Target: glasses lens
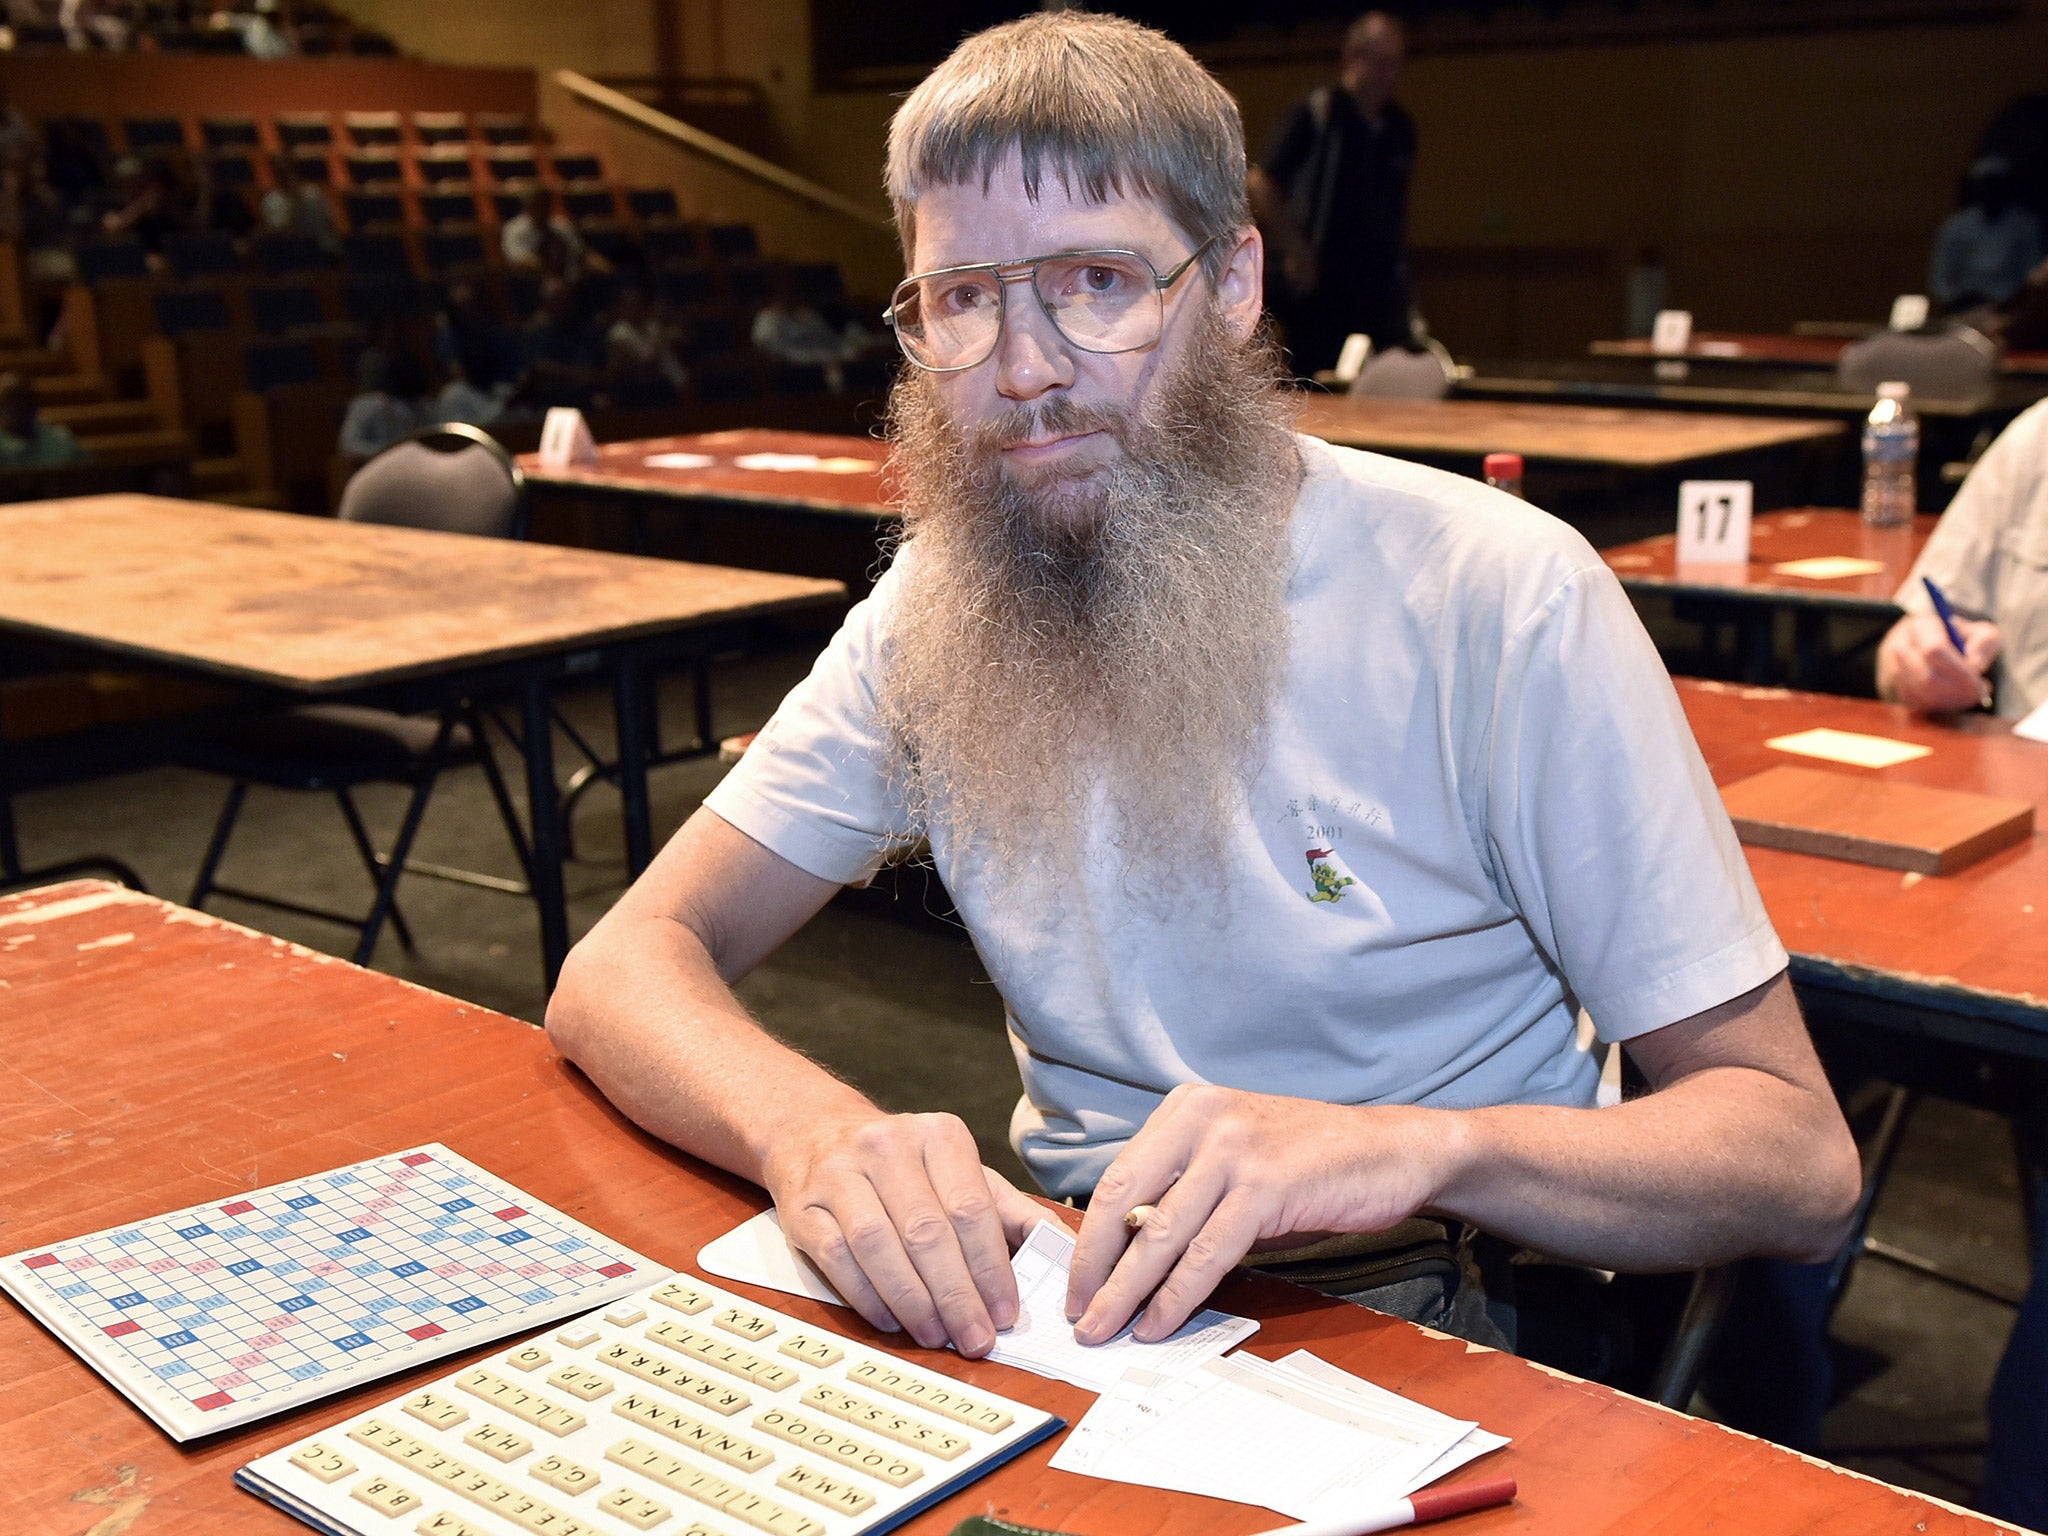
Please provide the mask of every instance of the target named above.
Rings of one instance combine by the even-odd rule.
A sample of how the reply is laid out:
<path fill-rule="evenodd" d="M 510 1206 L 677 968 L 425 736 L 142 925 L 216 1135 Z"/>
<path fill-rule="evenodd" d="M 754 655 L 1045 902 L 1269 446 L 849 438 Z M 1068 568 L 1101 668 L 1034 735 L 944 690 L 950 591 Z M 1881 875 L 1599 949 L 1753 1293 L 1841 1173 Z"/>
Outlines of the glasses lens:
<path fill-rule="evenodd" d="M 912 278 L 899 285 L 894 297 L 895 328 L 901 344 L 914 361 L 928 368 L 944 369 L 967 365 L 980 360 L 991 349 L 1001 321 L 1002 287 L 992 271 L 978 269 Z"/>
<path fill-rule="evenodd" d="M 1038 294 L 1064 335 L 1077 346 L 1100 353 L 1135 350 L 1158 340 L 1163 310 L 1154 270 L 1142 257 L 1126 252 L 1092 252 L 1052 257 L 1039 264 L 1036 281 Z"/>

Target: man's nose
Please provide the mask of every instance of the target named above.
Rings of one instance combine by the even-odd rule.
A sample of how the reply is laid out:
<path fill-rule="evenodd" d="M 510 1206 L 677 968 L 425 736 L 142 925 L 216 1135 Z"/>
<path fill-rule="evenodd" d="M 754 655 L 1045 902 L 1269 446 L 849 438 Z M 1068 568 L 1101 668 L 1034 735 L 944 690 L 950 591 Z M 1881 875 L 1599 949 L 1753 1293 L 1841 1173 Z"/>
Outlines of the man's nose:
<path fill-rule="evenodd" d="M 1042 306 L 1029 278 L 1003 282 L 1004 317 L 997 353 L 997 388 L 1004 397 L 1024 401 L 1036 399 L 1052 389 L 1068 387 L 1073 383 L 1073 363 L 1068 344 Z"/>

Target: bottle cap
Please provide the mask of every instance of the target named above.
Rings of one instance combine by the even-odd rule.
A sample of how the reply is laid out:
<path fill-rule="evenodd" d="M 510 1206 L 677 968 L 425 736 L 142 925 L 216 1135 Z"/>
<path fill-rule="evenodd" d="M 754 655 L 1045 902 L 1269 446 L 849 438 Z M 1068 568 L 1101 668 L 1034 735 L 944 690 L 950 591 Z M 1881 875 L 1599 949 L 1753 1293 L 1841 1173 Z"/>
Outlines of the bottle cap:
<path fill-rule="evenodd" d="M 1486 455 L 1483 461 L 1483 475 L 1487 480 L 1508 479 L 1519 479 L 1523 476 L 1524 464 L 1521 454 L 1509 452 L 1497 452 Z"/>
<path fill-rule="evenodd" d="M 1877 397 L 1881 399 L 1898 400 L 1909 398 L 1911 392 L 1909 383 L 1902 381 L 1888 381 L 1878 384 Z"/>

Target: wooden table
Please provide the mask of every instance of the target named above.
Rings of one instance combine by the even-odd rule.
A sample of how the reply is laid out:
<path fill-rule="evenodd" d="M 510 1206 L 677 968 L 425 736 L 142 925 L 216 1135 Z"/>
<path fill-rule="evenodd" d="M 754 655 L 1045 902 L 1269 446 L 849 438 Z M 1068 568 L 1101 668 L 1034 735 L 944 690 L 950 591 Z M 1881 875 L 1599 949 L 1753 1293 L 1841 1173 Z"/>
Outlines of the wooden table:
<path fill-rule="evenodd" d="M 601 444 L 596 462 L 572 467 L 542 467 L 536 454 L 522 455 L 533 511 L 543 536 L 596 543 L 602 519 L 623 513 L 627 520 L 626 546 L 635 553 L 649 553 L 657 527 L 687 559 L 843 580 L 854 596 L 864 595 L 882 561 L 882 545 L 899 520 L 886 480 L 889 446 L 875 438 L 775 430 L 736 430 Z M 713 462 L 697 468 L 648 463 L 649 459 L 678 454 L 706 457 Z M 810 460 L 813 467 L 748 467 L 759 456 L 787 461 Z"/>
<path fill-rule="evenodd" d="M 1765 450 L 1803 447 L 1840 438 L 1838 423 L 1579 406 L 1464 400 L 1418 400 L 1311 395 L 1300 419 L 1300 429 L 1338 444 L 1402 456 L 1471 459 L 1496 451 L 1517 452 L 1530 461 L 1566 461 L 1629 470 L 1668 470 Z"/>
<path fill-rule="evenodd" d="M 1675 532 L 1608 548 L 1601 555 L 1631 595 L 1665 594 L 1710 621 L 1732 621 L 1737 627 L 1745 681 L 1772 682 L 1778 616 L 1789 612 L 1794 628 L 1795 681 L 1810 686 L 1823 662 L 1828 617 L 1839 613 L 1890 620 L 1901 612 L 1893 600 L 1939 519 L 1921 515 L 1910 529 L 1883 530 L 1866 527 L 1857 511 L 1802 507 L 1762 514 L 1752 524 L 1752 557 L 1748 565 L 1677 565 Z M 1818 578 L 1780 572 L 1779 565 L 1828 556 L 1879 562 L 1880 571 L 1843 577 Z"/>
<path fill-rule="evenodd" d="M 646 791 L 647 666 L 663 656 L 704 654 L 734 642 L 739 625 L 757 616 L 841 597 L 837 583 L 457 535 L 123 495 L 0 506 L 0 644 L 95 662 L 140 665 L 252 689 L 270 701 L 365 699 L 410 709 L 441 707 L 459 698 L 515 693 L 522 699 L 534 886 L 549 985 L 567 951 L 562 819 L 554 778 L 547 696 L 555 680 L 606 673 L 613 678 L 629 866 L 636 874 L 652 855 Z"/>
<path fill-rule="evenodd" d="M 1792 963 L 1807 1010 L 1866 1030 L 1877 1026 L 2035 1060 L 2048 1060 L 2048 820 L 2030 838 L 1954 875 L 1924 878 L 1817 856 L 1750 847 L 1747 858 Z M 1681 679 L 1679 695 L 1716 782 L 1727 783 L 1773 766 L 1791 764 L 2048 804 L 2048 746 L 2012 737 L 2008 723 L 1975 714 L 1944 723 L 1880 702 Z M 1789 755 L 1764 745 L 1769 738 L 1818 726 L 1925 743 L 1933 754 L 1880 771 Z"/>
<path fill-rule="evenodd" d="M 762 1193 L 639 1134 L 530 1026 L 119 888 L 82 882 L 0 899 L 0 1221 L 9 1252 L 241 1192 L 435 1138 L 651 1258 L 686 1267 L 704 1242 L 761 1208 Z M 1749 1536 L 1952 1536 L 2002 1529 L 1981 1518 L 1580 1381 L 1261 1277 L 1238 1277 L 1218 1293 L 1219 1304 L 1262 1320 L 1249 1349 L 1270 1359 L 1302 1347 L 1381 1384 L 1514 1437 L 1513 1445 L 1461 1477 L 1511 1473 L 1521 1485 L 1517 1504 L 1460 1520 L 1457 1536 L 1498 1536 L 1509 1531 L 1703 1533 L 1739 1528 Z M 230 1485 L 239 1464 L 453 1368 L 448 1360 L 259 1425 L 183 1446 L 173 1443 L 11 1301 L 0 1306 L 0 1438 L 10 1475 L 0 1482 L 0 1528 L 19 1536 L 291 1533 L 302 1526 Z M 1052 1472 L 1052 1442 L 1035 1448 L 909 1527 L 936 1536 L 973 1511 L 1098 1536 L 1235 1536 L 1283 1523 L 1265 1510 Z M 925 1364 L 1076 1420 L 1093 1399 L 1080 1388 L 932 1351 Z M 875 1335 L 852 1312 L 759 1291 L 768 1304 L 898 1352 L 902 1337 Z"/>
<path fill-rule="evenodd" d="M 1851 341 L 1843 338 L 1782 333 L 1742 333 L 1694 332 L 1682 353 L 1657 353 L 1648 337 L 1594 341 L 1590 346 L 1592 355 L 1748 365 L 1766 367 L 1833 368 Z M 2000 370 L 2012 374 L 2048 374 L 2048 352 L 2004 352 L 1999 361 Z"/>

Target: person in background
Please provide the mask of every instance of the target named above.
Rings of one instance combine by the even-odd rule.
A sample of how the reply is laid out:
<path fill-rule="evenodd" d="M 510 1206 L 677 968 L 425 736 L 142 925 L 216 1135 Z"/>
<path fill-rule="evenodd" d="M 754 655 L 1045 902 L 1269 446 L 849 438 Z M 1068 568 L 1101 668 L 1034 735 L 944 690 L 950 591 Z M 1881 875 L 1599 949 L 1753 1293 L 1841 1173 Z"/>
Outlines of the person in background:
<path fill-rule="evenodd" d="M 1283 324 L 1295 373 L 1305 377 L 1334 365 L 1345 338 L 1355 331 L 1370 335 L 1375 351 L 1409 344 L 1411 301 L 1406 252 L 1407 200 L 1418 143 L 1412 118 L 1393 98 L 1405 61 L 1405 34 L 1397 18 L 1373 11 L 1355 21 L 1344 36 L 1338 83 L 1317 88 L 1294 106 L 1247 177 L 1250 205 L 1277 258 L 1268 271 L 1267 306 Z"/>
<path fill-rule="evenodd" d="M 1943 516 L 1896 600 L 1906 612 L 1879 644 L 1877 675 L 1881 696 L 1925 713 L 1951 713 L 1979 708 L 1988 682 L 1995 685 L 1997 713 L 2021 717 L 2048 700 L 2048 400 L 2022 412 L 1985 452 Z M 1746 1265 L 1704 1389 L 1719 1414 L 1734 1427 L 1807 1451 L 1819 1449 L 1822 1416 L 1832 1395 L 1833 1367 L 1825 1342 L 1829 1306 L 1828 1267 L 1756 1260 Z M 2020 1157 L 2033 1169 L 2034 1235 L 2033 1272 L 1990 1397 L 1989 1448 L 1977 1508 L 2030 1529 L 2048 1529 L 2048 1101 L 2011 1118 Z M 1921 578 L 1931 577 L 1954 606 L 1965 649 L 1958 651 L 1933 607 Z M 1838 1063 L 1836 1076 L 1851 1076 L 1854 1063 Z"/>
<path fill-rule="evenodd" d="M 541 272 L 574 280 L 586 266 L 603 267 L 602 261 L 587 250 L 573 223 L 557 207 L 553 189 L 537 185 L 526 194 L 520 213 L 504 223 L 501 232 L 501 252 L 508 267 Z"/>
<path fill-rule="evenodd" d="M 224 233 L 239 242 L 245 240 L 255 229 L 258 220 L 248 200 L 237 188 L 216 182 L 210 160 L 200 156 L 192 161 L 193 184 L 191 201 L 193 212 L 190 227 Z"/>
<path fill-rule="evenodd" d="M 18 373 L 0 374 L 0 469 L 57 468 L 89 461 L 90 457 L 66 426 L 40 420 L 32 385 Z"/>
<path fill-rule="evenodd" d="M 304 179 L 293 156 L 278 152 L 271 157 L 272 186 L 261 196 L 260 211 L 264 229 L 271 233 L 294 235 L 314 239 L 330 251 L 338 245 L 331 207 L 323 188 Z"/>
<path fill-rule="evenodd" d="M 605 335 L 608 380 L 615 390 L 642 397 L 665 390 L 673 395 L 687 385 L 688 375 L 676 352 L 676 328 L 654 308 L 644 287 L 631 282 L 621 289 L 615 316 Z"/>
<path fill-rule="evenodd" d="M 435 358 L 445 372 L 460 368 L 465 381 L 481 391 L 516 386 L 523 364 L 520 335 L 499 317 L 475 282 L 458 278 L 449 284 L 445 304 L 435 318 Z"/>
<path fill-rule="evenodd" d="M 108 237 L 138 239 L 152 256 L 160 256 L 165 239 L 185 227 L 180 185 L 174 168 L 166 162 L 147 163 L 133 155 L 124 157 L 115 164 L 115 205 L 101 217 L 101 232 Z"/>
<path fill-rule="evenodd" d="M 574 285 L 561 276 L 549 276 L 542 282 L 539 309 L 521 331 L 523 361 L 536 404 L 587 406 L 604 378 L 604 357 L 601 336 L 580 309 Z"/>
<path fill-rule="evenodd" d="M 30 278 L 67 283 L 76 277 L 76 262 L 70 247 L 71 226 L 69 213 L 60 194 L 50 184 L 32 146 L 12 143 L 0 158 L 0 235 L 22 251 Z"/>
<path fill-rule="evenodd" d="M 1944 315 L 2004 304 L 2019 291 L 2044 255 L 2042 223 L 2034 211 L 2016 199 L 2011 164 L 2000 156 L 1986 156 L 1973 164 L 1964 183 L 1959 208 L 1943 222 L 1935 242 L 1928 289 Z"/>
<path fill-rule="evenodd" d="M 751 328 L 751 343 L 756 350 L 781 363 L 823 367 L 834 393 L 843 389 L 842 366 L 849 354 L 845 335 L 822 316 L 801 291 L 792 274 L 785 270 L 778 275 L 770 300 L 757 314 Z"/>
<path fill-rule="evenodd" d="M 388 353 L 366 351 L 357 361 L 357 393 L 350 401 L 339 433 L 338 448 L 342 456 L 361 459 L 372 456 L 435 420 L 426 398 L 429 383 L 424 369 L 410 351 L 401 348 Z"/>

